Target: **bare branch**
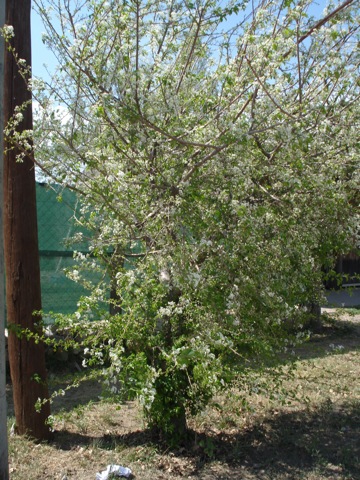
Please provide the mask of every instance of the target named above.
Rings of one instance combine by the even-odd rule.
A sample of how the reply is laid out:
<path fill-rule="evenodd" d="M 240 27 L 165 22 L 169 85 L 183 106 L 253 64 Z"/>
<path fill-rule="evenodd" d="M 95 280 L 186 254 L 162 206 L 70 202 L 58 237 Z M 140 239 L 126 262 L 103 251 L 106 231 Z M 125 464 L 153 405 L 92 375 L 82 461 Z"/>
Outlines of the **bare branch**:
<path fill-rule="evenodd" d="M 340 12 L 349 6 L 355 1 L 353 0 L 345 0 L 340 6 L 330 13 L 327 16 L 320 20 L 311 28 L 304 34 L 299 38 L 298 43 L 301 43 L 313 33 L 314 31 L 319 29 L 325 24 L 332 18 L 338 14 Z"/>

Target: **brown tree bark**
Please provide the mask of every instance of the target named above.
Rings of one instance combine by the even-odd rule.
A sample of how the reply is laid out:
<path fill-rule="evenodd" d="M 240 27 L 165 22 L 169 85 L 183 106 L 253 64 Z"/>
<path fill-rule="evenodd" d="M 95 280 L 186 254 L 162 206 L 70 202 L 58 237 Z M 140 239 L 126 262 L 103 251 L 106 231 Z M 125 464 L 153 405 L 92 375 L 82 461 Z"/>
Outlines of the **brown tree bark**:
<path fill-rule="evenodd" d="M 32 312 L 41 310 L 41 296 L 36 204 L 36 193 L 34 165 L 30 151 L 21 164 L 15 160 L 18 153 L 17 147 L 7 150 L 11 145 L 11 141 L 5 139 L 4 172 L 4 246 L 5 256 L 7 316 L 9 331 L 8 348 L 17 428 L 18 434 L 26 434 L 41 440 L 50 438 L 51 434 L 46 421 L 50 413 L 49 401 L 43 405 L 39 413 L 35 411 L 35 404 L 38 399 L 48 399 L 47 377 L 46 373 L 44 344 L 27 338 L 19 333 L 25 329 L 41 336 L 42 330 L 40 323 L 41 318 Z M 19 72 L 17 64 L 12 54 L 6 50 L 5 55 L 4 100 L 4 117 L 5 125 L 13 114 L 15 108 L 30 100 L 29 104 L 23 112 L 23 120 L 17 130 L 33 129 L 31 94 Z M 13 26 L 15 35 L 11 42 L 19 57 L 25 60 L 31 66 L 31 31 L 30 26 L 31 0 L 6 0 L 6 24 Z"/>

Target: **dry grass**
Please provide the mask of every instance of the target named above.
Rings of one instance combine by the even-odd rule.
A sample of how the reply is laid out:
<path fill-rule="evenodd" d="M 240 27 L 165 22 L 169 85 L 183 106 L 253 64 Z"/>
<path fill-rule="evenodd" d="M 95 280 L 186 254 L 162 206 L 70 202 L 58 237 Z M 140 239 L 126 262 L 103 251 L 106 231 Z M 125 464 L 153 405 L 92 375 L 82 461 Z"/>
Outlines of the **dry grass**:
<path fill-rule="evenodd" d="M 53 407 L 55 418 L 55 437 L 52 443 L 39 445 L 28 439 L 10 436 L 10 468 L 12 480 L 95 479 L 96 472 L 106 468 L 106 464 L 115 463 L 130 467 L 135 477 L 142 480 L 191 478 L 200 480 L 241 479 L 281 480 L 290 479 L 318 480 L 327 479 L 360 479 L 360 314 L 353 317 L 341 315 L 341 319 L 329 321 L 323 331 L 297 352 L 300 356 L 294 373 L 285 378 L 283 385 L 287 394 L 280 388 L 272 400 L 262 386 L 277 379 L 270 375 L 263 384 L 261 378 L 256 380 L 257 389 L 234 390 L 217 400 L 217 406 L 211 408 L 192 422 L 194 437 L 188 445 L 176 451 L 168 451 L 154 441 L 150 433 L 145 429 L 136 402 L 120 406 L 97 399 L 100 393 L 98 384 L 92 380 L 84 381 L 80 387 L 57 399 Z M 59 381 L 58 375 L 53 380 Z"/>

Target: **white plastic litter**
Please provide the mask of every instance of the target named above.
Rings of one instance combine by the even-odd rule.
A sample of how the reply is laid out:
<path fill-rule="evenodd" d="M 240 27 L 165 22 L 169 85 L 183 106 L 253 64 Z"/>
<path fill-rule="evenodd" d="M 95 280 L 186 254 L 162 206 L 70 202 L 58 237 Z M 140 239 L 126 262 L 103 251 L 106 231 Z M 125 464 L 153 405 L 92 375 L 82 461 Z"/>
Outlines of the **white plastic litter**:
<path fill-rule="evenodd" d="M 110 474 L 117 475 L 115 476 L 121 477 L 130 478 L 132 472 L 129 468 L 118 465 L 108 465 L 106 469 L 106 470 L 96 474 L 96 480 L 108 480 Z"/>

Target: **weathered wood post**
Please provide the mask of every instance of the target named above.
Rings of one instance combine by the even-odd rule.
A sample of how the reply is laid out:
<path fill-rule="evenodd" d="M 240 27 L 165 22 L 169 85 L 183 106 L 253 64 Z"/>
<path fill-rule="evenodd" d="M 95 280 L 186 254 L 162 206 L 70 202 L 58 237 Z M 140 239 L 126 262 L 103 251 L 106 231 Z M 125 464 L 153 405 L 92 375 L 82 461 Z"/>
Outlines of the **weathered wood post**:
<path fill-rule="evenodd" d="M 32 149 L 27 150 L 21 162 L 16 161 L 20 150 L 10 139 L 5 138 L 4 165 L 4 243 L 6 278 L 6 300 L 7 310 L 9 362 L 12 382 L 17 432 L 42 440 L 50 438 L 51 434 L 47 419 L 50 414 L 50 406 L 48 401 L 36 412 L 35 405 L 38 399 L 43 400 L 48 398 L 47 377 L 45 363 L 45 351 L 44 344 L 21 333 L 25 330 L 41 337 L 42 329 L 40 315 L 33 313 L 41 310 L 41 296 L 36 201 L 35 169 Z M 4 121 L 6 125 L 16 111 L 16 107 L 21 107 L 22 118 L 15 132 L 29 131 L 33 130 L 32 109 L 32 95 L 27 83 L 30 76 L 25 80 L 19 70 L 19 66 L 12 52 L 7 49 L 5 53 L 4 97 Z M 6 24 L 13 26 L 14 36 L 9 43 L 19 58 L 24 60 L 27 65 L 31 67 L 31 0 L 6 0 Z"/>
<path fill-rule="evenodd" d="M 0 218 L 0 480 L 8 480 L 9 476 L 8 461 L 7 415 L 6 392 L 6 366 L 5 343 L 5 300 L 4 296 L 5 288 L 3 239 L 3 129 L 4 123 L 3 118 L 3 99 L 4 77 L 4 44 L 3 37 L 0 35 L 0 128 Z M 5 0 L 0 0 L 0 27 L 2 28 L 5 21 Z"/>

